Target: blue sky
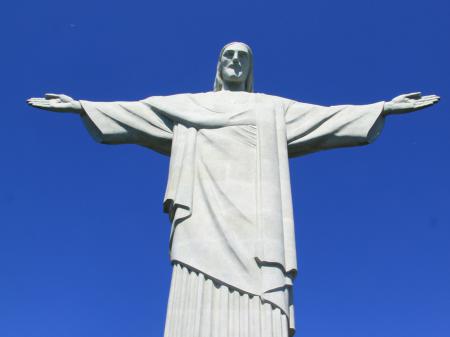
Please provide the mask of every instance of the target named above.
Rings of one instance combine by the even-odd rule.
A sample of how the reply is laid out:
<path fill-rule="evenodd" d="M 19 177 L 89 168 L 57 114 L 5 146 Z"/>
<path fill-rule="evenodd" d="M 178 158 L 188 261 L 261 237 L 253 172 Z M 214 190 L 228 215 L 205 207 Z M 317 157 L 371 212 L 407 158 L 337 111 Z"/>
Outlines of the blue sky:
<path fill-rule="evenodd" d="M 450 333 L 450 104 L 450 3 L 443 0 L 378 0 L 237 2 L 175 1 L 40 1 L 16 1 L 3 6 L 0 23 L 2 34 L 2 114 L 0 186 L 0 337 L 162 337 L 170 276 L 168 253 L 169 224 L 161 208 L 168 167 L 168 158 L 136 146 L 109 146 L 97 144 L 89 137 L 78 116 L 52 113 L 29 108 L 24 100 L 50 92 L 65 93 L 79 99 L 103 101 L 139 99 L 153 95 L 209 91 L 212 87 L 218 52 L 225 43 L 237 40 L 251 44 L 255 55 L 255 90 L 317 104 L 362 104 L 389 99 L 401 93 L 420 91 L 442 95 L 441 104 L 414 114 L 389 117 L 381 137 L 371 146 L 323 152 L 290 161 L 300 269 L 295 288 L 297 336 L 314 337 L 448 337 Z"/>

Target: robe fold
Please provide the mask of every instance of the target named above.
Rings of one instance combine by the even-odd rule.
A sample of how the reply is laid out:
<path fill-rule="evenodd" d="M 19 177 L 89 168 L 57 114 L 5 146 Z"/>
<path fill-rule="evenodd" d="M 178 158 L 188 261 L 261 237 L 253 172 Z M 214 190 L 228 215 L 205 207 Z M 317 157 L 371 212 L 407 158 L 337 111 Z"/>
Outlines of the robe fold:
<path fill-rule="evenodd" d="M 131 143 L 138 144 L 170 156 L 169 176 L 163 205 L 171 220 L 170 254 L 172 262 L 181 264 L 237 291 L 260 297 L 261 301 L 270 303 L 289 318 L 289 328 L 293 334 L 292 282 L 297 273 L 297 263 L 288 158 L 327 149 L 368 144 L 377 137 L 383 126 L 382 113 L 384 102 L 357 106 L 346 105 L 326 107 L 302 103 L 274 96 L 252 93 L 223 91 L 194 94 L 182 94 L 170 96 L 155 96 L 136 102 L 112 102 L 108 103 L 81 101 L 85 113 L 83 118 L 89 131 L 96 140 L 109 144 Z"/>

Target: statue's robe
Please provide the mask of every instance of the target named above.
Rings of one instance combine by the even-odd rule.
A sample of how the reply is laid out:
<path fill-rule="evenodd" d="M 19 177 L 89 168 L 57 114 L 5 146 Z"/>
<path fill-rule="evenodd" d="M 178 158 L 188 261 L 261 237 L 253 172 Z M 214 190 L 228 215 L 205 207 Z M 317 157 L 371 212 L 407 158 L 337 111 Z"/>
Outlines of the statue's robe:
<path fill-rule="evenodd" d="M 288 158 L 327 149 L 368 144 L 380 133 L 383 123 L 383 102 L 367 105 L 354 106 L 348 105 L 325 107 L 262 94 L 223 91 L 149 98 L 138 102 L 112 102 L 108 103 L 81 101 L 85 113 L 83 118 L 92 136 L 100 142 L 112 144 L 135 143 L 170 156 L 170 171 L 163 208 L 169 215 L 172 224 L 170 251 L 172 263 L 181 265 L 178 274 L 182 275 L 183 268 L 198 275 L 246 296 L 250 299 L 259 298 L 261 303 L 269 303 L 272 308 L 286 317 L 287 330 L 294 331 L 292 292 L 292 282 L 297 272 L 297 265 Z M 180 286 L 172 285 L 169 305 L 168 320 L 174 305 L 186 305 L 186 298 L 176 303 Z M 173 327 L 166 325 L 166 336 L 178 336 Z M 176 282 L 185 282 L 189 277 L 185 276 Z M 246 103 L 233 103 L 237 99 Z"/>

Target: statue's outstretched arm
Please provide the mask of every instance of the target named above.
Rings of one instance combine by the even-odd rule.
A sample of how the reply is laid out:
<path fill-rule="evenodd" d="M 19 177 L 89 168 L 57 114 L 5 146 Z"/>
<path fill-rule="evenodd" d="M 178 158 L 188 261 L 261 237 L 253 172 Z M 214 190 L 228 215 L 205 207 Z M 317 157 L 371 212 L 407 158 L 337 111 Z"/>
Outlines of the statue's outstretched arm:
<path fill-rule="evenodd" d="M 83 113 L 83 108 L 79 101 L 75 100 L 67 95 L 61 94 L 54 94 L 48 93 L 42 98 L 31 98 L 26 101 L 31 106 L 41 109 L 57 112 L 79 113 L 79 114 Z"/>
<path fill-rule="evenodd" d="M 28 104 L 37 108 L 51 111 L 67 113 L 76 113 L 80 115 L 87 129 L 91 135 L 96 141 L 107 144 L 136 144 L 144 146 L 166 155 L 170 155 L 173 132 L 173 122 L 163 114 L 142 101 L 95 102 L 80 100 L 75 100 L 66 95 L 58 94 L 46 94 L 44 98 L 31 98 L 27 100 Z"/>
<path fill-rule="evenodd" d="M 414 93 L 404 94 L 396 97 L 390 101 L 384 104 L 383 115 L 398 114 L 408 113 L 426 108 L 435 104 L 439 102 L 440 98 L 439 96 L 435 95 L 422 96 L 421 92 L 416 92 Z"/>

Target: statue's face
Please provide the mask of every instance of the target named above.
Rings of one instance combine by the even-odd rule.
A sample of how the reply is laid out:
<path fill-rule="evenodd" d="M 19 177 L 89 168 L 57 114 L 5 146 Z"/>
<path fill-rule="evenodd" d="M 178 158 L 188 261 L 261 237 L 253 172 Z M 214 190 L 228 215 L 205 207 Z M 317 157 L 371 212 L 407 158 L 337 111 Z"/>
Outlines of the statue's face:
<path fill-rule="evenodd" d="M 240 83 L 245 82 L 249 73 L 250 59 L 249 52 L 245 45 L 238 43 L 234 43 L 225 48 L 220 60 L 220 64 L 222 76 L 223 81 L 227 82 Z"/>

